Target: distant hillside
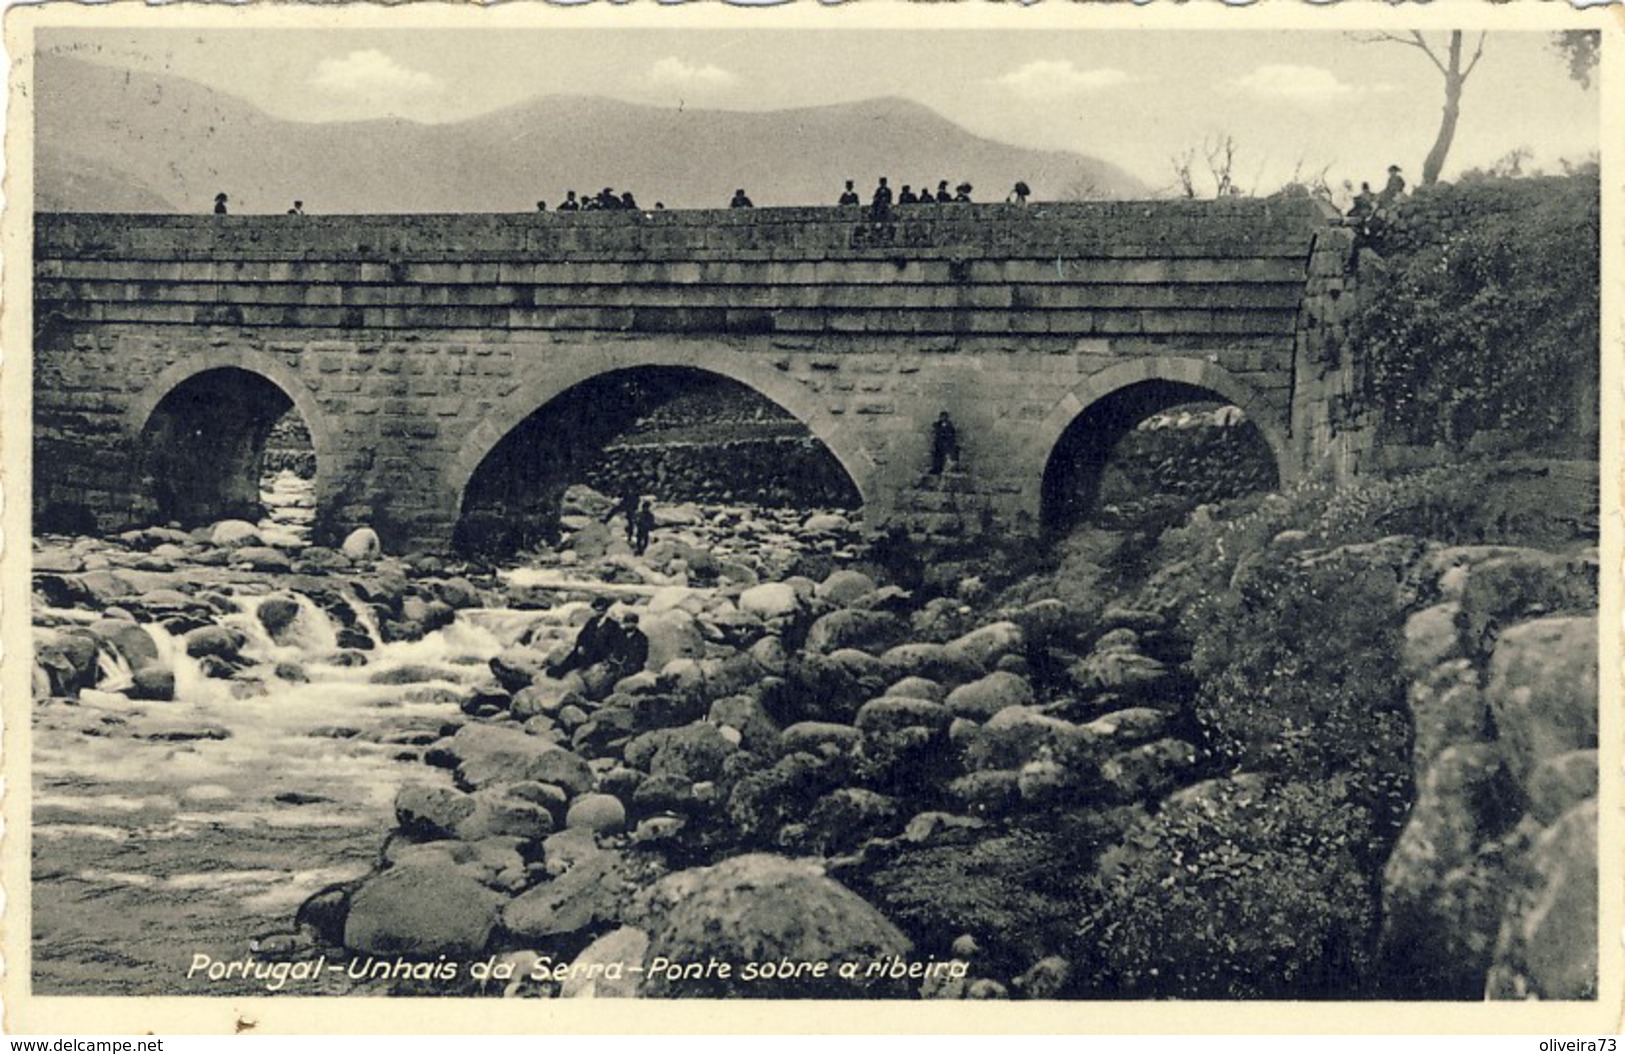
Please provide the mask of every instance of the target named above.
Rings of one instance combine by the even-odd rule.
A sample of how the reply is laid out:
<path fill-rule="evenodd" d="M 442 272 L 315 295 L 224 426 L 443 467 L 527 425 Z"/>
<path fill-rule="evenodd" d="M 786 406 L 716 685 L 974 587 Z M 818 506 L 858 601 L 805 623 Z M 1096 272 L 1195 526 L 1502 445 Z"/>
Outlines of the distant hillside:
<path fill-rule="evenodd" d="M 645 206 L 721 207 L 737 187 L 746 187 L 758 206 L 833 203 L 847 177 L 855 180 L 866 199 L 877 175 L 886 174 L 894 187 L 967 179 L 977 187 L 976 200 L 1001 200 L 1018 178 L 1027 181 L 1039 199 L 1054 198 L 1076 185 L 1093 185 L 1103 197 L 1144 197 L 1148 188 L 1120 168 L 1082 154 L 1024 149 L 977 137 L 923 106 L 897 98 L 761 113 L 647 107 L 598 97 L 548 96 L 464 122 L 428 126 L 400 120 L 313 124 L 276 119 L 243 100 L 179 77 L 115 69 L 60 56 L 39 55 L 35 72 L 38 207 L 77 211 L 209 211 L 217 191 L 230 193 L 234 212 L 280 212 L 297 198 L 313 213 L 529 211 L 540 198 L 555 206 L 566 190 L 632 189 Z"/>

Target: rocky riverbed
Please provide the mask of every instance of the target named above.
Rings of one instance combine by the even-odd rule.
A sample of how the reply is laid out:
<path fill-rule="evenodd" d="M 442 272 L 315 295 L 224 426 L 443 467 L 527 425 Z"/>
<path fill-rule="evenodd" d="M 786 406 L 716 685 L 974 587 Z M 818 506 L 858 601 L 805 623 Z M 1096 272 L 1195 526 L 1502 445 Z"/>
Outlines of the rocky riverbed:
<path fill-rule="evenodd" d="M 1248 860 L 1195 854 L 1203 823 L 1308 785 L 1224 762 L 1194 712 L 1189 629 L 1155 584 L 1110 604 L 1103 567 L 1082 559 L 995 591 L 978 576 L 930 568 L 912 590 L 887 581 L 846 514 L 663 505 L 652 547 L 639 558 L 599 519 L 609 499 L 580 487 L 567 495 L 562 547 L 501 568 L 381 554 L 365 529 L 329 551 L 269 523 L 136 531 L 111 540 L 41 539 L 35 548 L 35 990 L 189 994 L 371 992 L 448 995 L 1047 998 L 1155 994 L 1109 955 L 1112 940 L 1156 922 L 1131 905 L 1114 920 L 1112 895 L 1155 863 L 1161 830 L 1180 823 L 1200 881 L 1232 881 Z M 1587 698 L 1586 618 L 1527 620 L 1595 607 L 1595 558 L 1421 542 L 1318 552 L 1302 531 L 1283 531 L 1261 551 L 1283 566 L 1350 559 L 1394 573 L 1393 630 L 1413 612 L 1405 661 L 1423 685 L 1463 654 L 1491 671 L 1441 726 L 1418 695 L 1419 822 L 1459 832 L 1456 856 L 1429 855 L 1428 830 L 1406 831 L 1384 877 L 1381 858 L 1357 882 L 1383 889 L 1398 946 L 1415 925 L 1454 926 L 1440 899 L 1467 879 L 1506 886 L 1474 909 L 1473 924 L 1509 946 L 1481 954 L 1497 995 L 1557 995 L 1585 982 L 1583 949 L 1556 965 L 1532 958 L 1546 886 L 1583 900 L 1584 752 L 1595 747 L 1595 656 Z M 637 613 L 650 645 L 646 667 L 612 684 L 548 674 L 598 596 Z M 1456 800 L 1486 782 L 1439 784 L 1431 773 L 1465 755 L 1519 781 L 1492 819 Z M 1524 787 L 1562 756 L 1567 782 L 1541 774 L 1538 811 Z M 1473 853 L 1484 844 L 1512 857 L 1500 872 Z M 1497 733 L 1461 716 L 1494 710 Z M 1518 701 L 1544 679 L 1539 713 Z"/>

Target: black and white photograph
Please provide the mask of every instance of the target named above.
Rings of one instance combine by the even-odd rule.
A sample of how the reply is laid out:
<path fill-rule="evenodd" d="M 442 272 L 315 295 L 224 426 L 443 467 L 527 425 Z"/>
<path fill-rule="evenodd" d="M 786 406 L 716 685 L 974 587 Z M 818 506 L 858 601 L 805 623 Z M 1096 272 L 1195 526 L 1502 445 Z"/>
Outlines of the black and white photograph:
<path fill-rule="evenodd" d="M 1368 18 L 1289 28 L 1010 9 L 979 24 L 926 12 L 577 11 L 245 10 L 60 10 L 11 11 L 5 386 L 8 1013 L 30 1025 L 87 998 L 117 1023 L 191 1006 L 218 1032 L 361 1010 L 389 1032 L 391 1002 L 523 1025 L 540 999 L 603 1031 L 685 1000 L 775 1001 L 781 1031 L 829 1029 L 795 1003 L 855 999 L 902 1030 L 942 1013 L 1015 1030 L 1093 1031 L 1105 1009 L 1140 1029 L 1204 1027 L 1189 1007 L 1265 1008 L 1306 1032 L 1380 1027 L 1375 1007 L 1436 1007 L 1455 1032 L 1476 1018 L 1607 1027 L 1620 1002 L 1617 701 L 1617 317 L 1618 127 L 1603 134 L 1621 27 L 1598 12 L 1373 8 Z"/>

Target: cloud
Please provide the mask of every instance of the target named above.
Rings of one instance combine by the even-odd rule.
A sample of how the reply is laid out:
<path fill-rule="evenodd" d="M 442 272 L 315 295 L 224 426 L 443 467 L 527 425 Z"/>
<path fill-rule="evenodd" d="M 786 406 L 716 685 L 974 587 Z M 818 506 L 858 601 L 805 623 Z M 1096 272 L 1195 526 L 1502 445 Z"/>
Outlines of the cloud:
<path fill-rule="evenodd" d="M 714 65 L 692 65 L 676 57 L 667 57 L 655 62 L 647 76 L 650 83 L 658 86 L 684 88 L 723 88 L 735 84 L 739 79 L 734 73 Z"/>
<path fill-rule="evenodd" d="M 1006 86 L 1021 97 L 1032 99 L 1050 99 L 1091 93 L 1120 85 L 1130 80 L 1129 75 L 1122 70 L 1114 68 L 1079 69 L 1069 60 L 1034 60 L 996 79 L 996 83 Z"/>
<path fill-rule="evenodd" d="M 441 81 L 433 75 L 404 67 L 391 57 L 376 49 L 355 50 L 340 59 L 323 59 L 310 80 L 315 86 L 335 94 L 379 102 L 387 102 L 434 92 L 442 87 Z"/>
<path fill-rule="evenodd" d="M 1233 87 L 1254 96 L 1309 105 L 1319 105 L 1348 99 L 1369 90 L 1392 90 L 1390 85 L 1380 85 L 1373 89 L 1364 89 L 1341 82 L 1333 72 L 1321 67 L 1280 64 L 1266 64 L 1258 67 L 1248 74 L 1232 82 Z"/>

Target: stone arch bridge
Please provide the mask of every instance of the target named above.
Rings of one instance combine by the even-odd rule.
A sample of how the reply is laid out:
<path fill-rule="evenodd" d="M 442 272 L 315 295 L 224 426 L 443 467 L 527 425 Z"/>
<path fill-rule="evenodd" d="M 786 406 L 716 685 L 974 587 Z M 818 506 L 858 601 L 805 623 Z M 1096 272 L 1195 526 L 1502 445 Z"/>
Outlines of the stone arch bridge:
<path fill-rule="evenodd" d="M 1349 382 L 1341 348 L 1353 291 L 1348 233 L 1308 199 L 920 207 L 878 221 L 857 208 L 410 216 L 258 216 L 40 215 L 35 223 L 33 477 L 35 514 L 69 512 L 106 530 L 153 518 L 160 488 L 188 488 L 209 515 L 250 497 L 269 424 L 291 404 L 307 424 L 316 451 L 319 520 L 329 535 L 369 522 L 391 548 L 442 547 L 450 540 L 471 478 L 504 436 L 575 387 L 611 372 L 683 366 L 744 383 L 798 417 L 838 460 L 863 498 L 869 524 L 898 523 L 937 539 L 1035 531 L 1052 512 L 1045 474 L 1062 439 L 1124 398 L 1138 410 L 1214 396 L 1242 407 L 1270 445 L 1283 483 L 1317 471 L 1354 471 L 1354 443 L 1334 426 Z M 960 429 L 963 471 L 946 480 L 926 475 L 931 421 L 945 408 Z M 190 459 L 154 468 L 142 453 L 158 418 L 196 439 Z"/>

